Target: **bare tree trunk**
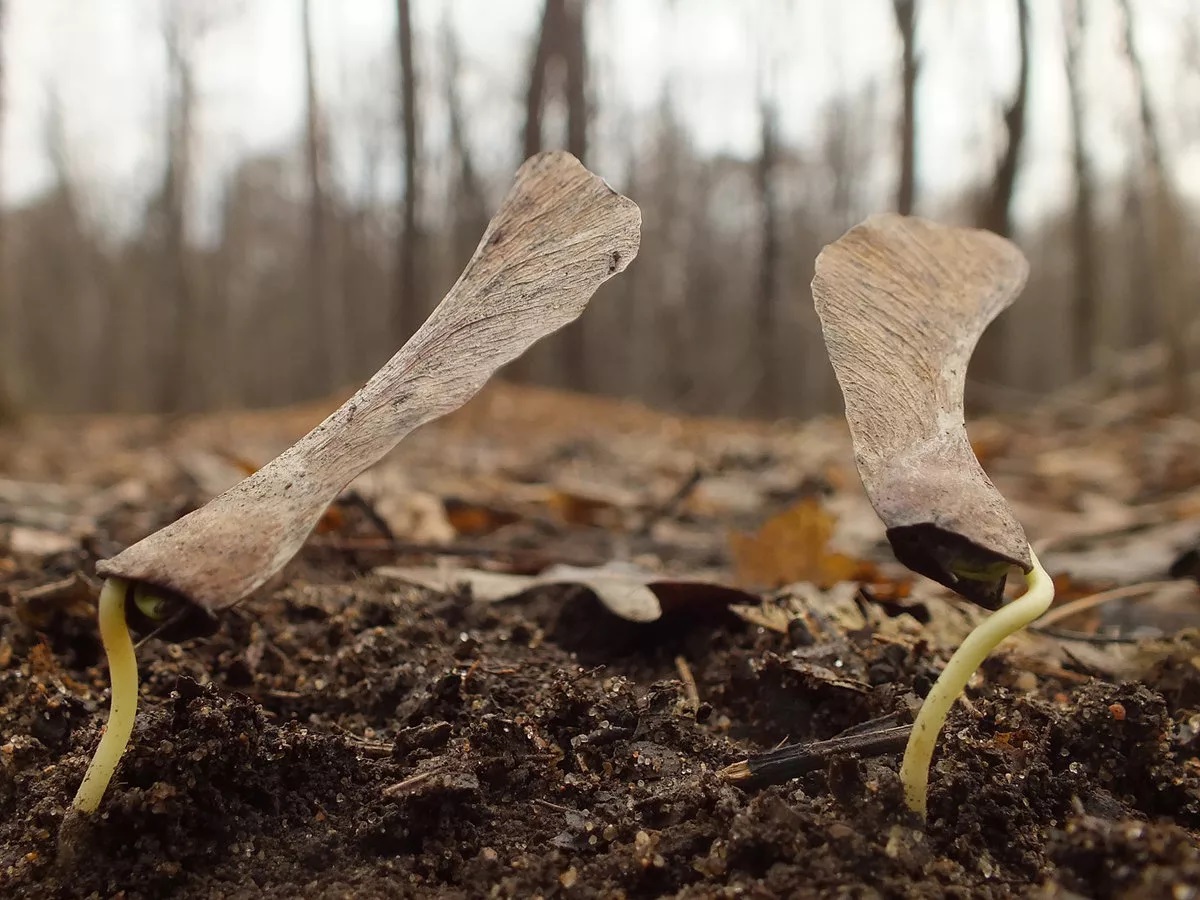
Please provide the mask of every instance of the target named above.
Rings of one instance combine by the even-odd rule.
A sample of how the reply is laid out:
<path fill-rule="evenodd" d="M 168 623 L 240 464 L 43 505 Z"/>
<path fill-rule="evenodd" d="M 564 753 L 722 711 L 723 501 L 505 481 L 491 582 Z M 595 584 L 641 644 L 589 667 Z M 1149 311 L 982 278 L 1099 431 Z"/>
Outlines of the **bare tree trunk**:
<path fill-rule="evenodd" d="M 1029 79 L 1029 65 L 1030 57 L 1028 0 L 1016 0 L 1019 42 L 1019 56 L 1017 86 L 1013 97 L 1004 114 L 1006 146 L 995 171 L 992 187 L 983 216 L 982 226 L 1007 237 L 1012 235 L 1012 204 L 1026 129 L 1026 119 Z"/>
<path fill-rule="evenodd" d="M 537 41 L 531 62 L 526 92 L 523 138 L 523 158 L 527 159 L 541 151 L 543 145 L 542 120 L 545 101 L 547 71 L 557 37 L 561 32 L 565 15 L 565 0 L 545 0 Z"/>
<path fill-rule="evenodd" d="M 195 393 L 188 388 L 196 381 L 193 344 L 197 339 L 197 300 L 190 271 L 187 240 L 187 218 L 190 201 L 191 159 L 195 89 L 189 34 L 185 36 L 181 10 L 176 2 L 166 6 L 164 34 L 168 63 L 167 159 L 158 201 L 162 242 L 165 290 L 160 298 L 167 323 L 162 333 L 164 352 L 159 353 L 158 390 L 155 405 L 159 412 L 180 412 L 192 399 Z"/>
<path fill-rule="evenodd" d="M 567 114 L 567 149 L 582 159 L 586 156 L 588 115 L 587 100 L 586 48 L 584 28 L 584 0 L 545 0 L 538 36 L 531 59 L 526 91 L 523 136 L 523 157 L 527 158 L 543 150 L 545 143 L 543 124 L 552 64 L 559 61 L 564 72 Z M 566 327 L 549 347 L 558 354 L 556 359 L 545 357 L 536 349 L 516 361 L 508 370 L 520 380 L 533 380 L 539 371 L 550 371 L 562 383 L 575 389 L 586 387 L 588 366 L 585 339 L 585 319 Z M 543 361 L 551 364 L 543 368 Z"/>
<path fill-rule="evenodd" d="M 419 258 L 422 243 L 417 214 L 421 194 L 418 122 L 416 103 L 417 90 L 410 0 L 397 0 L 397 39 L 400 70 L 401 120 L 404 167 L 404 191 L 395 303 L 398 342 L 405 340 L 418 329 L 424 319 L 424 303 L 420 295 Z"/>
<path fill-rule="evenodd" d="M 445 99 L 448 121 L 450 148 L 457 162 L 456 196 L 454 206 L 454 263 L 452 267 L 456 272 L 464 266 L 477 245 L 488 221 L 486 201 L 466 133 L 464 115 L 458 87 L 461 69 L 461 55 L 457 37 L 448 17 L 443 23 L 442 50 L 446 68 Z"/>
<path fill-rule="evenodd" d="M 776 347 L 778 302 L 778 276 L 781 252 L 778 203 L 774 188 L 774 177 L 779 155 L 777 110 L 763 93 L 759 98 L 760 132 L 760 153 L 755 170 L 755 181 L 758 194 L 760 215 L 760 252 L 755 321 L 755 354 L 759 376 L 754 402 L 754 411 L 769 416 L 776 411 L 778 396 Z"/>
<path fill-rule="evenodd" d="M 309 189 L 308 258 L 308 320 L 321 330 L 309 336 L 313 357 L 324 360 L 323 370 L 315 367 L 306 374 L 304 392 L 313 395 L 341 386 L 348 380 L 347 361 L 350 349 L 347 345 L 347 327 L 345 311 L 331 277 L 328 195 L 326 184 L 327 163 L 323 120 L 316 82 L 312 21 L 312 0 L 304 0 L 302 10 L 305 92 L 305 159 Z"/>
<path fill-rule="evenodd" d="M 232 363 L 241 319 L 235 311 L 238 305 L 237 275 L 245 249 L 229 239 L 228 229 L 230 200 L 230 184 L 226 179 L 220 188 L 219 207 L 223 233 L 211 256 L 214 307 L 211 325 L 212 340 L 221 354 L 221 370 L 213 374 L 211 399 L 215 409 L 226 410 L 235 409 L 243 405 L 238 366 Z"/>
<path fill-rule="evenodd" d="M 565 17 L 562 54 L 566 63 L 567 137 L 567 150 L 586 164 L 588 152 L 588 128 L 590 116 L 587 87 L 588 77 L 586 23 L 586 5 L 584 0 L 568 0 Z"/>
<path fill-rule="evenodd" d="M 624 294 L 615 317 L 621 332 L 617 345 L 620 356 L 609 357 L 613 362 L 620 395 L 645 398 L 646 392 L 642 368 L 653 355 L 654 331 L 653 326 L 657 312 L 654 303 L 644 296 L 645 268 L 634 265 L 625 270 L 621 284 Z M 625 170 L 621 190 L 628 196 L 648 199 L 648 178 L 644 175 L 645 166 L 634 141 L 630 141 L 623 149 Z M 643 242 L 647 228 L 643 227 Z"/>
<path fill-rule="evenodd" d="M 901 74 L 903 93 L 903 102 L 900 129 L 900 144 L 901 154 L 899 180 L 896 199 L 896 210 L 905 216 L 912 214 L 915 204 L 915 181 L 916 159 L 915 147 L 916 127 L 916 88 L 918 72 L 918 64 L 915 53 L 915 34 L 916 0 L 893 0 L 895 17 L 902 42 L 902 63 Z"/>
<path fill-rule="evenodd" d="M 1016 89 L 1004 112 L 1004 148 L 997 162 L 992 181 L 978 212 L 979 225 L 1003 236 L 1012 236 L 1011 210 L 1025 134 L 1029 78 L 1028 0 L 1015 0 L 1018 28 L 1019 51 Z M 1013 353 L 1018 348 L 1014 342 L 1010 315 L 1004 315 L 983 334 L 973 359 L 971 372 L 974 380 L 988 385 L 1009 384 L 1013 381 Z"/>
<path fill-rule="evenodd" d="M 1095 220 L 1095 185 L 1087 154 L 1084 130 L 1085 117 L 1080 65 L 1080 51 L 1085 29 L 1084 0 L 1066 0 L 1070 11 L 1064 17 L 1065 49 L 1064 59 L 1072 130 L 1072 157 L 1075 180 L 1075 199 L 1072 223 L 1072 239 L 1074 247 L 1075 281 L 1070 317 L 1074 342 L 1074 370 L 1077 377 L 1088 376 L 1094 368 L 1097 354 L 1102 353 L 1108 337 L 1103 328 L 1097 288 L 1094 236 Z"/>
<path fill-rule="evenodd" d="M 563 16 L 564 31 L 562 49 L 566 72 L 567 128 L 567 150 L 585 164 L 588 151 L 587 140 L 589 115 L 587 92 L 587 54 L 585 24 L 585 5 L 583 0 L 568 0 Z M 582 317 L 566 327 L 560 336 L 561 364 L 565 385 L 573 390 L 585 390 L 589 385 L 589 351 L 587 341 L 587 329 L 590 318 Z"/>
<path fill-rule="evenodd" d="M 114 349 L 122 346 L 111 306 L 113 295 L 106 258 L 84 214 L 71 159 L 60 95 L 51 89 L 44 124 L 44 154 L 54 173 L 54 188 L 34 205 L 54 214 L 43 226 L 49 233 L 43 233 L 36 223 L 29 223 L 33 232 L 26 231 L 22 267 L 44 255 L 53 275 L 22 284 L 19 296 L 39 299 L 20 310 L 21 332 L 16 363 L 22 374 L 28 373 L 50 389 L 41 395 L 59 410 L 88 411 L 107 408 L 112 399 L 120 365 Z M 144 339 L 124 346 L 145 347 Z M 34 349 L 32 357 L 24 347 L 30 343 Z"/>
<path fill-rule="evenodd" d="M 1150 216 L 1143 231 L 1151 234 L 1149 246 L 1144 247 L 1150 276 L 1147 287 L 1160 314 L 1159 323 L 1167 357 L 1166 388 L 1168 407 L 1174 411 L 1183 411 L 1189 404 L 1187 337 L 1187 318 L 1180 276 L 1182 256 L 1181 211 L 1177 205 L 1173 187 L 1169 182 L 1156 114 L 1150 101 L 1143 62 L 1137 48 L 1131 4 L 1126 0 L 1119 0 L 1123 16 L 1125 49 L 1136 88 L 1144 161 L 1144 194 L 1149 197 Z"/>

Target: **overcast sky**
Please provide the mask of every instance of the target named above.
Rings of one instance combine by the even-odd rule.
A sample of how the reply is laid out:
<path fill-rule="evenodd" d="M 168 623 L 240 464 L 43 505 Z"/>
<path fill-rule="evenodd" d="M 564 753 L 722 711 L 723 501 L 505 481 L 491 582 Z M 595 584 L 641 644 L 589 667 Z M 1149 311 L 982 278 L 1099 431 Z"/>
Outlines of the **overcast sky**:
<path fill-rule="evenodd" d="M 649 115 L 658 103 L 664 78 L 671 76 L 682 116 L 702 150 L 752 155 L 758 142 L 754 93 L 759 77 L 769 71 L 788 140 L 799 147 L 813 141 L 829 99 L 875 88 L 881 113 L 895 115 L 899 47 L 889 0 L 778 0 L 743 4 L 718 0 L 592 0 L 589 24 L 599 118 L 595 122 L 596 167 L 615 164 L 639 114 Z M 49 97 L 60 97 L 72 167 L 104 214 L 131 216 L 157 177 L 161 163 L 165 57 L 160 34 L 161 0 L 10 0 L 4 44 L 7 88 L 3 151 L 3 191 L 9 203 L 26 198 L 47 186 L 52 175 L 44 149 Z M 202 185 L 212 186 L 242 156 L 288 146 L 297 135 L 302 111 L 301 0 L 184 0 L 213 20 L 198 47 L 198 161 Z M 923 63 L 919 101 L 920 181 L 930 191 L 952 192 L 991 168 L 1001 100 L 1015 78 L 1016 28 L 1011 0 L 926 0 L 918 29 Z M 464 99 L 482 168 L 498 174 L 514 167 L 525 69 L 541 0 L 414 0 L 420 64 L 426 77 L 429 142 L 442 141 L 436 97 L 441 28 L 448 15 L 462 43 Z M 346 183 L 361 179 L 369 146 L 381 137 L 394 149 L 394 0 L 314 0 L 320 89 L 336 125 L 338 166 Z M 1071 190 L 1059 3 L 1031 2 L 1035 19 L 1031 128 L 1018 199 L 1026 216 L 1047 203 L 1065 202 Z M 1092 21 L 1087 52 L 1090 148 L 1101 173 L 1117 173 L 1125 163 L 1134 127 L 1130 85 L 1112 0 L 1086 0 Z M 1142 52 L 1152 63 L 1152 88 L 1167 123 L 1169 147 L 1181 146 L 1183 129 L 1196 130 L 1198 112 L 1179 106 L 1180 97 L 1200 96 L 1200 84 L 1182 63 L 1190 0 L 1135 0 Z M 881 132 L 879 166 L 864 175 L 880 205 L 887 202 L 895 149 Z M 1200 188 L 1196 156 L 1177 158 L 1181 180 L 1191 192 Z M 383 190 L 396 190 L 394 165 L 383 171 Z"/>

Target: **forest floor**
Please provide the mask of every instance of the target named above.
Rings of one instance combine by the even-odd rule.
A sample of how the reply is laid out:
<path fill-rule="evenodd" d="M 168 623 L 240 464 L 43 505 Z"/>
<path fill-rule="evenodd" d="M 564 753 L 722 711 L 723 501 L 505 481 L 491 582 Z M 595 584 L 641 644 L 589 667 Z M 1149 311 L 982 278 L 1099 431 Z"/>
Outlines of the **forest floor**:
<path fill-rule="evenodd" d="M 1200 422 L 1147 414 L 1135 402 L 1048 407 L 1013 422 L 981 419 L 970 428 L 978 455 L 1014 506 L 1060 591 L 1047 626 L 1010 640 L 978 674 L 948 723 L 931 774 L 930 815 L 924 827 L 905 815 L 897 775 L 905 725 L 948 656 L 982 613 L 896 565 L 858 482 L 842 421 L 771 425 L 672 418 L 627 404 L 496 385 L 457 415 L 417 433 L 340 498 L 298 559 L 210 637 L 174 645 L 152 637 L 139 647 L 143 695 L 132 743 L 80 853 L 58 855 L 57 830 L 107 717 L 107 675 L 96 628 L 94 564 L 213 496 L 283 448 L 333 406 L 196 418 L 31 419 L 0 434 L 0 895 L 7 897 L 1091 897 L 1200 897 Z M 792 770 L 760 756 L 786 742 Z M 1061 605 L 1115 587 L 1087 609 Z"/>

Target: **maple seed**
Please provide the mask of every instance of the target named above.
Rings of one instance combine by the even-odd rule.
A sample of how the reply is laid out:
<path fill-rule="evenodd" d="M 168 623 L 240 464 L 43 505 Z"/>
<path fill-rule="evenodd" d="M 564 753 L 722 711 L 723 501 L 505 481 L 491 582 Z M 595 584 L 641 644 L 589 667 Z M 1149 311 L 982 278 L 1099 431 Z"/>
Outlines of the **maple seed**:
<path fill-rule="evenodd" d="M 1027 538 L 1011 509 L 989 479 L 972 451 L 965 427 L 963 396 L 967 367 L 975 346 L 988 324 L 1015 299 L 1027 279 L 1028 265 L 1019 249 L 1003 238 L 982 230 L 946 227 L 915 218 L 890 214 L 873 216 L 824 249 L 817 259 L 812 291 L 829 356 L 842 389 L 859 475 L 900 562 L 987 608 L 999 607 L 1008 568 L 1031 569 Z"/>
<path fill-rule="evenodd" d="M 636 258 L 640 239 L 640 210 L 566 152 L 541 153 L 525 162 L 462 275 L 416 333 L 355 395 L 294 445 L 217 498 L 96 566 L 99 574 L 151 585 L 169 596 L 178 596 L 209 617 L 213 629 L 219 614 L 260 587 L 297 553 L 332 501 L 358 475 L 389 452 L 411 431 L 460 407 L 483 387 L 492 374 L 524 353 L 534 343 L 578 318 L 599 286 L 613 275 L 613 253 L 619 254 L 619 272 Z"/>
<path fill-rule="evenodd" d="M 455 410 L 477 393 L 496 370 L 523 354 L 534 343 L 577 318 L 601 284 L 636 258 L 640 241 L 641 211 L 567 152 L 549 152 L 527 159 L 462 275 L 419 330 L 352 398 L 288 450 L 209 503 L 96 567 L 107 579 L 100 601 L 100 627 L 112 677 L 112 710 L 106 731 L 73 805 L 70 831 L 97 808 L 131 735 L 138 692 L 136 661 L 125 615 L 129 585 L 137 585 L 131 606 L 150 619 L 162 617 L 179 601 L 184 608 L 167 623 L 176 639 L 215 630 L 218 614 L 259 588 L 299 551 L 334 499 L 358 475 L 389 452 L 412 430 Z"/>
<path fill-rule="evenodd" d="M 1043 614 L 1053 601 L 1053 583 L 1036 558 L 1013 511 L 986 474 L 972 450 L 965 428 L 963 396 L 967 365 L 983 331 L 1016 297 L 1027 279 L 1028 264 L 1018 248 L 1002 237 L 976 229 L 946 227 L 916 218 L 887 214 L 870 218 L 821 251 L 811 287 L 829 355 L 843 393 L 859 475 L 900 562 L 987 608 L 999 608 L 1008 569 L 1017 565 L 1027 573 L 1028 592 L 981 623 L 957 649 L 922 706 L 909 740 L 900 774 L 909 808 L 925 817 L 929 768 L 935 744 L 949 711 L 973 673 L 999 643 Z"/>

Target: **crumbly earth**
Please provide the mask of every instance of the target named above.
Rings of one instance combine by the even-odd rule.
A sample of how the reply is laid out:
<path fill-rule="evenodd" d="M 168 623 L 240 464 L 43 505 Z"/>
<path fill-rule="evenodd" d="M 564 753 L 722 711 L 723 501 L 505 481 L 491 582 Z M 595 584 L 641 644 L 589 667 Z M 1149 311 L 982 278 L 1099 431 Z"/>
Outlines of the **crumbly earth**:
<path fill-rule="evenodd" d="M 34 616 L 11 596 L 0 606 L 0 896 L 8 897 L 521 897 L 1187 898 L 1200 896 L 1200 666 L 1187 654 L 1136 682 L 1120 683 L 1064 669 L 1030 680 L 1004 655 L 992 661 L 948 722 L 931 777 L 930 818 L 924 827 L 904 815 L 895 753 L 874 758 L 840 757 L 791 782 L 746 791 L 721 775 L 722 768 L 780 743 L 820 740 L 889 713 L 906 719 L 944 660 L 921 645 L 882 641 L 867 628 L 827 645 L 801 628 L 772 631 L 711 603 L 675 604 L 658 623 L 638 624 L 617 618 L 585 591 L 548 585 L 496 603 L 412 587 L 369 573 L 379 558 L 314 543 L 255 604 L 228 616 L 217 635 L 173 645 L 152 638 L 139 647 L 143 698 L 132 743 L 95 823 L 61 853 L 58 829 L 106 718 L 107 678 L 90 603 L 60 601 Z M 13 583 L 44 583 L 86 571 L 109 547 L 101 540 L 7 573 Z M 155 508 L 164 520 L 179 512 L 166 502 Z M 122 542 L 119 522 L 102 528 Z"/>
<path fill-rule="evenodd" d="M 796 675 L 792 639 L 725 618 L 678 615 L 649 627 L 617 620 L 590 597 L 548 589 L 509 602 L 488 604 L 363 579 L 323 578 L 315 569 L 271 597 L 256 620 L 234 619 L 218 637 L 181 646 L 149 643 L 143 648 L 144 700 L 133 742 L 98 822 L 68 862 L 56 860 L 56 832 L 102 722 L 100 651 L 86 621 L 63 616 L 44 632 L 8 628 L 12 657 L 0 682 L 5 735 L 0 835 L 5 896 L 370 897 L 1030 896 L 1186 897 L 1200 887 L 1200 776 L 1174 722 L 1180 715 L 1152 685 L 1091 683 L 1040 697 L 990 689 L 953 715 L 934 773 L 929 824 L 924 831 L 902 815 L 895 759 L 840 759 L 792 783 L 747 793 L 721 779 L 719 769 L 786 735 L 794 741 L 822 738 L 902 706 L 903 691 L 929 671 L 921 658 L 882 657 L 866 635 L 842 667 L 870 672 L 871 690 L 853 694 Z M 687 659 L 703 702 L 696 711 L 686 698 L 673 660 Z"/>

